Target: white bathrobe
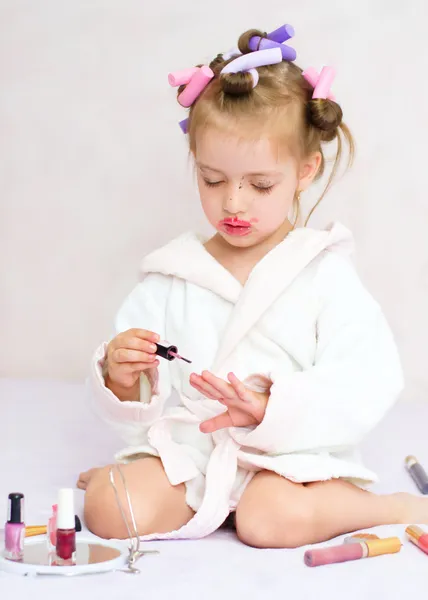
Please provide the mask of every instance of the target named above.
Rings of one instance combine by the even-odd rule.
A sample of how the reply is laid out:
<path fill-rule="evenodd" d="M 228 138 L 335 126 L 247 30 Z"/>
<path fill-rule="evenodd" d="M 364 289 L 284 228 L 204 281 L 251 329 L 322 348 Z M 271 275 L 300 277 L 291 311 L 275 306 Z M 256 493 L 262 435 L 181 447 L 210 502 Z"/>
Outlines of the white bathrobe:
<path fill-rule="evenodd" d="M 120 402 L 104 384 L 102 368 L 105 359 L 106 343 L 97 350 L 90 375 L 91 398 L 98 413 L 121 433 L 128 446 L 115 457 L 123 462 L 147 455 L 159 456 L 171 485 L 186 483 L 186 502 L 197 512 L 190 522 L 177 531 L 147 536 L 143 539 L 199 538 L 213 532 L 236 507 L 245 488 L 255 473 L 263 469 L 273 471 L 294 482 L 308 482 L 342 477 L 363 484 L 376 480 L 376 475 L 361 464 L 356 447 L 395 402 L 403 386 L 402 370 L 392 335 L 380 308 L 361 283 L 349 259 L 353 246 L 351 234 L 342 225 L 336 224 L 323 231 L 297 229 L 258 263 L 243 286 L 205 250 L 202 237 L 192 233 L 184 234 L 146 257 L 142 265 L 142 280 L 125 300 L 116 319 L 115 334 L 135 327 L 151 330 L 178 347 L 180 353 L 193 361 L 191 365 L 178 360 L 171 362 L 161 359 L 157 377 L 141 376 L 141 397 L 139 402 Z M 262 390 L 267 378 L 272 385 L 264 421 L 258 426 L 224 429 L 212 434 L 202 434 L 199 429 L 200 422 L 225 411 L 224 405 L 204 397 L 189 384 L 189 374 L 206 369 L 224 379 L 231 370 L 252 389 Z M 174 407 L 170 399 L 175 390 L 178 401 Z"/>

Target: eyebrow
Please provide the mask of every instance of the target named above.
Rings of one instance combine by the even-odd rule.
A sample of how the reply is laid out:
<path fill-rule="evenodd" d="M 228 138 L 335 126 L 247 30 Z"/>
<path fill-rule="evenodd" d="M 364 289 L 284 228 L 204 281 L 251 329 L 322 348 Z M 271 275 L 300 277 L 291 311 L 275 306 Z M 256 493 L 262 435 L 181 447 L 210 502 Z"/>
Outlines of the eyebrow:
<path fill-rule="evenodd" d="M 255 172 L 247 173 L 246 176 L 271 176 L 280 175 L 284 174 L 280 171 L 268 171 L 270 170 L 262 172 Z M 222 171 L 208 165 L 206 165 L 202 163 L 197 163 L 198 167 L 202 169 L 206 169 L 223 175 Z"/>

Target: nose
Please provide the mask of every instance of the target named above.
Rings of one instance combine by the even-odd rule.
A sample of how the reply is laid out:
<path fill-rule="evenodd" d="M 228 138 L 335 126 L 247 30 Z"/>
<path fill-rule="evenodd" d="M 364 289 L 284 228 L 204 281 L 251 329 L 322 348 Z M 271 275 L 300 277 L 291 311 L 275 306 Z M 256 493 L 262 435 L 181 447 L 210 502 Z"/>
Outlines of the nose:
<path fill-rule="evenodd" d="M 227 189 L 223 204 L 224 210 L 230 214 L 235 215 L 245 212 L 246 208 L 246 203 L 243 192 L 242 194 L 237 187 Z"/>

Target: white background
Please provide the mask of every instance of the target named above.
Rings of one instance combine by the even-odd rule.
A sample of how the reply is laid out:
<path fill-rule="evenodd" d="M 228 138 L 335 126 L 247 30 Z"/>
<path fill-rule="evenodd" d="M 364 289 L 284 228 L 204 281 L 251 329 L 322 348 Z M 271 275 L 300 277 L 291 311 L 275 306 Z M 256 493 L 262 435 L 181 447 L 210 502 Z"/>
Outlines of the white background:
<path fill-rule="evenodd" d="M 332 190 L 311 224 L 318 227 L 338 219 L 353 230 L 358 246 L 357 263 L 362 279 L 383 306 L 395 334 L 406 371 L 407 395 L 428 399 L 428 314 L 428 196 L 425 189 L 427 142 L 428 55 L 426 45 L 428 6 L 425 0 L 322 0 L 263 0 L 215 0 L 162 0 L 148 6 L 148 1 L 77 0 L 0 0 L 0 376 L 80 380 L 85 377 L 92 350 L 109 335 L 115 310 L 137 280 L 140 259 L 148 251 L 187 229 L 207 229 L 200 208 L 185 140 L 176 123 L 186 115 L 175 101 L 175 92 L 167 84 L 167 72 L 204 62 L 235 45 L 239 34 L 252 26 L 271 31 L 286 21 L 296 28 L 295 46 L 300 66 L 331 64 L 338 70 L 334 90 L 356 139 L 358 152 L 355 166 Z M 306 201 L 317 198 L 315 189 Z"/>

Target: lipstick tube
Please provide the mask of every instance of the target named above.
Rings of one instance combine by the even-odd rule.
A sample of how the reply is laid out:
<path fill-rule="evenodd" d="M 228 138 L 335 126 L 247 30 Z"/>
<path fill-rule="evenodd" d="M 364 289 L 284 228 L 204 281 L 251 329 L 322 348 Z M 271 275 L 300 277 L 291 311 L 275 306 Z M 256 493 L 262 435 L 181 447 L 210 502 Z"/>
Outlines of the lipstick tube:
<path fill-rule="evenodd" d="M 410 541 L 423 551 L 424 553 L 428 554 L 428 533 L 426 532 L 418 526 L 412 525 L 407 527 L 405 531 L 408 536 Z"/>
<path fill-rule="evenodd" d="M 23 559 L 24 549 L 25 525 L 23 516 L 24 508 L 24 495 L 21 493 L 10 493 L 8 497 L 8 514 L 7 521 L 5 525 L 5 558 L 14 561 L 20 561 Z"/>
<path fill-rule="evenodd" d="M 378 535 L 366 533 L 361 533 L 359 534 L 354 534 L 351 536 L 346 537 L 343 542 L 345 544 L 355 543 L 360 542 L 364 542 L 379 539 Z"/>
<path fill-rule="evenodd" d="M 423 467 L 414 456 L 407 456 L 405 460 L 405 465 L 407 470 L 416 484 L 421 493 L 425 495 L 428 494 L 428 476 Z"/>
<path fill-rule="evenodd" d="M 59 491 L 58 499 L 56 541 L 56 553 L 58 560 L 58 564 L 64 564 L 59 561 L 65 561 L 66 564 L 74 563 L 76 556 L 76 534 L 74 508 L 74 499 L 73 490 L 69 488 L 64 488 Z"/>
<path fill-rule="evenodd" d="M 344 562 L 382 555 L 396 553 L 400 551 L 401 547 L 401 542 L 399 538 L 395 537 L 375 540 L 368 540 L 363 542 L 344 544 L 341 545 L 305 551 L 304 561 L 307 566 L 314 567 L 329 564 Z"/>

